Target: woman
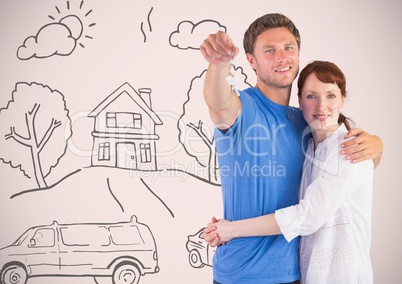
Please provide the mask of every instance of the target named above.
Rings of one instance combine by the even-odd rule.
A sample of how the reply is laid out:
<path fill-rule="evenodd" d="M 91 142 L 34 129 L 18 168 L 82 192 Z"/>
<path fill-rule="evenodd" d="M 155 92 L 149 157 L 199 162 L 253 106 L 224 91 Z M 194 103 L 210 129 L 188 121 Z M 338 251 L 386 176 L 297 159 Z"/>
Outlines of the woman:
<path fill-rule="evenodd" d="M 213 220 L 204 231 L 204 239 L 212 245 L 224 244 L 234 238 L 283 234 L 288 242 L 301 235 L 299 252 L 302 283 L 373 283 L 371 262 L 369 254 L 371 238 L 371 224 L 373 169 L 373 162 L 368 160 L 354 165 L 339 154 L 340 144 L 345 143 L 344 136 L 350 128 L 348 120 L 340 111 L 346 98 L 346 79 L 341 70 L 334 63 L 322 61 L 314 61 L 306 66 L 299 75 L 298 90 L 300 108 L 303 112 L 304 119 L 308 122 L 311 135 L 306 153 L 299 196 L 299 204 L 278 210 L 271 214 L 249 219 L 231 222 L 226 220 Z"/>

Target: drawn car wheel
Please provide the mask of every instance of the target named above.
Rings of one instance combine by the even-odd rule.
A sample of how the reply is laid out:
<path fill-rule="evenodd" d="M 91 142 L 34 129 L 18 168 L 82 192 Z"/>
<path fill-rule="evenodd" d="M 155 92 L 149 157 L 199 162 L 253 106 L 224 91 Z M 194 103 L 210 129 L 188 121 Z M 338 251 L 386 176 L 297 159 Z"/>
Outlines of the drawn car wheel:
<path fill-rule="evenodd" d="M 24 267 L 22 267 L 19 265 L 11 265 L 7 267 L 1 272 L 1 283 L 4 284 L 26 284 L 27 280 L 27 273 Z"/>
<path fill-rule="evenodd" d="M 114 270 L 112 278 L 113 282 L 113 284 L 138 284 L 140 279 L 140 272 L 137 266 L 134 265 L 130 263 L 125 263 L 121 265 L 120 265 Z"/>
<path fill-rule="evenodd" d="M 201 257 L 198 251 L 194 249 L 189 253 L 189 261 L 192 267 L 197 268 L 201 268 L 206 265 L 202 262 Z"/>

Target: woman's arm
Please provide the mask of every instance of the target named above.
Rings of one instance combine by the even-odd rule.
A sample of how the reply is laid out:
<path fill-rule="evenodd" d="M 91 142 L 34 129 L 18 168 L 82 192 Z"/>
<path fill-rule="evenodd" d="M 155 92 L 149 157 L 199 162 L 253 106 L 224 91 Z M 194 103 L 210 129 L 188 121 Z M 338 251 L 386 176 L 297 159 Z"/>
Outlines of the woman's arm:
<path fill-rule="evenodd" d="M 203 234 L 204 240 L 213 246 L 218 246 L 226 243 L 235 238 L 244 237 L 261 236 L 276 235 L 281 234 L 280 229 L 275 219 L 275 214 L 269 214 L 258 217 L 236 221 L 230 221 L 223 219 L 218 220 L 215 218 L 213 218 L 211 223 L 209 223 L 205 229 Z"/>

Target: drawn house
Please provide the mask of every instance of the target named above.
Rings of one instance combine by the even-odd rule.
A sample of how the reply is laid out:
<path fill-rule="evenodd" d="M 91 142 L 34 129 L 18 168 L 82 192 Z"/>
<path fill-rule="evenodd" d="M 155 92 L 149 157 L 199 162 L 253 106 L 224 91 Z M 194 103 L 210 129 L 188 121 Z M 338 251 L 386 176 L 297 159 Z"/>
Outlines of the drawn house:
<path fill-rule="evenodd" d="M 155 132 L 156 125 L 163 125 L 162 121 L 152 109 L 151 100 L 151 89 L 147 88 L 138 89 L 137 92 L 129 83 L 124 83 L 96 107 L 88 116 L 95 119 L 94 126 L 94 130 L 92 133 L 93 139 L 92 166 L 104 166 L 138 170 L 157 170 L 156 142 L 160 138 Z"/>

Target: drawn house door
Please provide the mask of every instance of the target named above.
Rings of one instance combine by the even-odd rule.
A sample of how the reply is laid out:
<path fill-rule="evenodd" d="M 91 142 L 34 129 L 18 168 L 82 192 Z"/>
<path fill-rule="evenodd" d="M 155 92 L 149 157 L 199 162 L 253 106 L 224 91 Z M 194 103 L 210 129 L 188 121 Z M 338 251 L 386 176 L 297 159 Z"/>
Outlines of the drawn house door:
<path fill-rule="evenodd" d="M 120 168 L 131 169 L 137 169 L 137 160 L 135 143 L 129 142 L 121 142 L 116 144 L 116 167 Z"/>

